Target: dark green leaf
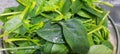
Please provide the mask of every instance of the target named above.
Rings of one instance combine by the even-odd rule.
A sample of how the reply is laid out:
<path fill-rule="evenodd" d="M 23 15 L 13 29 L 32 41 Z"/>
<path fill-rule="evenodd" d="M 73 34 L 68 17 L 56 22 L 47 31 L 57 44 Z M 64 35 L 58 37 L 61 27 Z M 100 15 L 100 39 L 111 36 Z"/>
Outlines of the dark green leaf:
<path fill-rule="evenodd" d="M 46 43 L 44 46 L 44 50 L 43 53 L 46 54 L 51 54 L 52 46 L 53 48 L 53 43 L 47 42 Z"/>
<path fill-rule="evenodd" d="M 70 0 L 66 0 L 62 8 L 62 11 L 60 11 L 64 14 L 65 14 L 70 10 L 71 2 Z"/>
<path fill-rule="evenodd" d="M 62 38 L 61 27 L 60 26 L 56 24 L 52 24 L 49 22 L 47 23 L 42 27 L 44 28 L 42 28 L 38 30 L 37 29 L 37 34 L 44 39 L 51 42 L 56 43 L 64 43 L 63 39 Z"/>
<path fill-rule="evenodd" d="M 104 16 L 102 14 L 104 13 L 100 13 L 90 7 L 86 5 L 84 5 L 82 9 L 83 9 L 96 16 L 102 18 Z"/>
<path fill-rule="evenodd" d="M 40 16 L 37 17 L 33 17 L 31 18 L 31 22 L 32 24 L 36 24 L 40 22 L 46 22 L 44 21 L 49 20 L 44 17 Z"/>
<path fill-rule="evenodd" d="M 73 52 L 81 54 L 86 54 L 88 52 L 89 48 L 89 44 L 88 39 L 86 33 L 87 35 L 85 27 L 83 25 L 79 19 L 69 19 L 71 20 L 67 20 L 66 22 L 61 22 L 63 29 L 63 31 L 64 37 L 66 41 L 70 47 L 73 51 Z"/>
<path fill-rule="evenodd" d="M 2 21 L 4 23 L 8 21 L 7 17 L 9 16 L 2 16 L 1 18 L 0 16 L 0 21 Z"/>

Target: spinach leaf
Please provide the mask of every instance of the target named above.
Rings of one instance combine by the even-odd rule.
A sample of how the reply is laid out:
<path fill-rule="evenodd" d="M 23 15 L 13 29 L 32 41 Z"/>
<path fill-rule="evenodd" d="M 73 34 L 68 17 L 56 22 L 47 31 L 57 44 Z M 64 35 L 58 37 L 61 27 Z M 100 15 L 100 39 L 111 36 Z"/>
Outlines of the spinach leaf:
<path fill-rule="evenodd" d="M 19 17 L 19 15 L 16 16 L 5 23 L 4 27 L 5 27 L 6 32 L 11 32 L 21 26 L 22 22 L 22 21 Z"/>
<path fill-rule="evenodd" d="M 113 47 L 110 42 L 109 39 L 108 21 L 107 17 L 110 12 L 109 11 L 107 12 L 98 6 L 100 4 L 105 4 L 111 6 L 113 6 L 109 4 L 104 2 L 99 2 L 99 0 L 17 0 L 17 1 L 19 4 L 19 6 L 15 7 L 7 8 L 2 15 L 1 13 L 0 16 L 0 20 L 4 23 L 1 27 L 6 30 L 4 32 L 0 37 L 2 37 L 6 36 L 7 37 L 4 41 L 6 45 L 5 45 L 7 48 L 0 49 L 1 50 L 10 50 L 9 53 L 14 54 L 56 54 L 101 54 L 99 53 L 106 54 L 111 54 L 113 49 Z M 36 48 L 32 47 L 32 49 L 31 50 L 31 46 L 40 46 Z M 26 46 L 30 46 L 30 48 L 28 47 Z"/>
<path fill-rule="evenodd" d="M 70 10 L 71 2 L 70 0 L 65 0 L 65 2 L 62 8 L 62 12 L 61 10 L 62 14 L 65 14 Z"/>
<path fill-rule="evenodd" d="M 73 13 L 77 13 L 82 7 L 82 2 L 80 0 L 76 0 L 74 1 L 73 1 L 71 6 L 71 10 Z"/>
<path fill-rule="evenodd" d="M 91 46 L 89 51 L 88 54 L 112 54 L 113 53 L 112 50 L 107 47 L 103 45 L 94 45 L 92 46 Z"/>
<path fill-rule="evenodd" d="M 68 52 L 68 51 L 67 47 L 63 44 L 54 44 L 52 48 L 51 54 L 67 54 Z"/>
<path fill-rule="evenodd" d="M 62 36 L 62 34 L 61 27 L 57 24 L 52 24 L 49 22 L 45 24 L 44 27 L 38 30 L 37 29 L 37 34 L 44 39 L 51 42 L 56 43 L 64 43 Z"/>
<path fill-rule="evenodd" d="M 43 53 L 46 54 L 51 54 L 52 46 L 53 48 L 53 43 L 47 42 L 46 42 L 44 46 L 44 48 Z"/>
<path fill-rule="evenodd" d="M 68 51 L 67 47 L 63 44 L 54 44 L 49 42 L 46 42 L 45 46 L 44 44 L 44 52 L 42 53 L 47 54 L 67 54 L 68 52 Z"/>
<path fill-rule="evenodd" d="M 88 39 L 86 33 L 87 35 L 85 27 L 83 25 L 79 19 L 69 19 L 71 20 L 67 20 L 66 22 L 61 22 L 62 28 L 63 26 L 63 32 L 65 40 L 70 47 L 74 53 L 82 54 L 86 54 L 88 52 L 89 48 L 89 44 Z"/>

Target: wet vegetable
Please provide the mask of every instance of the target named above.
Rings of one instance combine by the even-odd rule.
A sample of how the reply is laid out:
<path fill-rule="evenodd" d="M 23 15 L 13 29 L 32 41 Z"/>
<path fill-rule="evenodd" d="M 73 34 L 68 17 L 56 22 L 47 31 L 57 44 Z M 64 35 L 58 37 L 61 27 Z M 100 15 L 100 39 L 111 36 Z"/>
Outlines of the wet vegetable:
<path fill-rule="evenodd" d="M 9 53 L 16 54 L 58 54 L 112 54 L 113 50 L 113 47 L 110 42 L 109 39 L 108 21 L 107 16 L 109 13 L 109 11 L 104 11 L 99 5 L 103 4 L 107 5 L 112 6 L 112 5 L 106 2 L 102 2 L 98 0 L 17 0 L 17 1 L 19 4 L 19 6 L 5 9 L 4 13 L 0 14 L 0 19 L 4 24 L 2 28 L 4 30 L 3 34 L 0 35 L 0 38 L 7 38 L 4 40 L 6 48 L 4 48 L 0 49 L 0 51 L 8 50 Z"/>

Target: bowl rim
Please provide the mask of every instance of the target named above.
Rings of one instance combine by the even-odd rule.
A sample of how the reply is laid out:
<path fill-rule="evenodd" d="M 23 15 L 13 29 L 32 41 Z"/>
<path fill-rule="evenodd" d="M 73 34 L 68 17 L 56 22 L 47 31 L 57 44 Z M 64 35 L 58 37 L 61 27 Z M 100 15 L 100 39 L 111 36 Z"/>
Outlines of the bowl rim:
<path fill-rule="evenodd" d="M 112 17 L 111 17 L 109 14 L 108 19 L 111 23 L 111 25 L 112 25 L 116 35 L 115 34 L 116 38 L 116 43 L 117 41 L 116 48 L 116 54 L 119 54 L 120 52 L 119 53 L 120 48 L 119 50 L 120 47 L 119 44 L 120 46 L 119 40 L 120 36 L 119 38 L 119 33 L 118 29 L 115 25 L 115 22 L 114 22 Z"/>

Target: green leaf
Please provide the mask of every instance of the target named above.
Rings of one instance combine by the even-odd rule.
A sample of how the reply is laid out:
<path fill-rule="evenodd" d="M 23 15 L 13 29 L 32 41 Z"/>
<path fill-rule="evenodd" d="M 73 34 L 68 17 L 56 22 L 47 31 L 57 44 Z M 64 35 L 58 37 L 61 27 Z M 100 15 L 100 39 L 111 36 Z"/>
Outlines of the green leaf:
<path fill-rule="evenodd" d="M 54 44 L 51 51 L 51 54 L 67 54 L 68 52 L 68 51 L 67 47 L 63 44 Z"/>
<path fill-rule="evenodd" d="M 23 37 L 27 31 L 27 30 L 24 26 L 20 26 L 20 27 L 13 31 L 12 33 L 15 33 L 18 37 L 18 33 L 19 35 L 20 33 L 19 38 L 21 34 Z M 13 36 L 9 34 L 11 37 Z"/>
<path fill-rule="evenodd" d="M 44 50 L 43 53 L 46 54 L 51 54 L 52 46 L 53 48 L 53 43 L 47 42 L 46 42 L 44 46 Z"/>
<path fill-rule="evenodd" d="M 72 4 L 70 0 L 66 0 L 62 8 L 62 9 L 61 13 L 64 14 L 66 14 L 70 9 L 71 4 Z"/>
<path fill-rule="evenodd" d="M 85 5 L 81 8 L 83 9 L 96 16 L 102 18 L 104 16 L 102 14 L 104 13 L 100 13 L 95 10 L 92 8 L 86 5 Z"/>
<path fill-rule="evenodd" d="M 71 18 L 72 14 L 69 12 L 67 12 L 64 17 L 65 20 L 67 20 Z"/>
<path fill-rule="evenodd" d="M 72 3 L 71 8 L 71 9 L 73 13 L 77 13 L 82 7 L 82 2 L 80 0 L 76 0 Z"/>
<path fill-rule="evenodd" d="M 112 54 L 113 53 L 112 50 L 107 47 L 103 45 L 94 45 L 92 46 L 91 46 L 89 51 L 88 54 Z"/>
<path fill-rule="evenodd" d="M 19 4 L 19 6 L 6 9 L 7 10 L 3 13 L 5 14 L 1 14 L 0 20 L 4 22 L 4 27 L 5 31 L 4 34 L 0 35 L 0 37 L 7 36 L 9 37 L 6 40 L 5 38 L 6 42 L 5 44 L 9 44 L 4 46 L 8 47 L 10 48 L 6 48 L 0 49 L 1 50 L 8 50 L 10 54 L 87 54 L 88 52 L 89 51 L 89 53 L 93 54 L 97 52 L 101 53 L 106 54 L 106 53 L 108 49 L 108 54 L 112 52 L 111 50 L 113 47 L 108 40 L 109 40 L 109 32 L 107 28 L 108 22 L 107 24 L 108 19 L 106 17 L 108 14 L 105 15 L 105 11 L 101 10 L 103 9 L 97 6 L 100 2 L 97 0 L 17 0 L 17 1 Z M 31 47 L 29 48 L 26 46 L 34 46 L 36 45 L 41 47 L 31 49 Z M 92 47 L 90 48 L 94 48 L 93 44 L 94 45 L 96 46 L 94 47 L 99 49 L 94 49 L 90 50 L 89 49 L 91 45 Z M 101 44 L 100 46 L 97 45 L 97 47 L 95 44 Z M 107 4 L 109 3 L 105 3 L 103 4 Z M 106 52 L 102 51 L 105 50 Z M 100 49 L 101 51 L 98 50 Z M 97 1 L 97 5 L 96 4 Z M 80 17 L 82 18 L 79 18 Z M 90 35 L 87 35 L 88 34 Z M 107 50 L 106 49 L 107 47 Z M 109 49 L 110 47 L 110 50 Z"/>
<path fill-rule="evenodd" d="M 38 30 L 37 29 L 37 34 L 44 39 L 51 42 L 56 43 L 64 43 L 63 38 L 62 40 L 62 36 L 61 27 L 57 24 L 52 24 L 49 22 L 47 23 L 42 27 L 44 28 L 42 28 Z"/>
<path fill-rule="evenodd" d="M 88 39 L 86 33 L 87 35 L 85 27 L 83 25 L 79 19 L 70 19 L 65 22 L 59 22 L 61 23 L 63 28 L 63 32 L 65 40 L 68 44 L 74 53 L 82 54 L 86 54 L 88 52 L 89 48 L 89 44 Z"/>
<path fill-rule="evenodd" d="M 113 47 L 110 41 L 107 40 L 103 42 L 101 43 L 112 50 L 113 50 Z"/>
<path fill-rule="evenodd" d="M 23 23 L 21 23 L 22 21 L 19 17 L 19 15 L 16 16 L 5 23 L 4 27 L 5 27 L 6 32 L 10 32 L 14 30 L 19 27 L 21 27 L 19 26 Z"/>
<path fill-rule="evenodd" d="M 22 26 L 18 29 L 19 33 L 19 34 L 24 35 L 26 35 L 24 34 L 28 31 L 27 30 L 24 26 Z"/>
<path fill-rule="evenodd" d="M 8 21 L 7 17 L 9 16 L 2 16 L 1 18 L 0 16 L 0 21 L 2 21 L 4 23 Z"/>
<path fill-rule="evenodd" d="M 22 11 L 26 8 L 22 5 L 20 3 L 17 7 L 13 7 L 9 8 L 10 10 L 15 12 L 20 11 Z"/>
<path fill-rule="evenodd" d="M 15 52 L 11 51 L 11 54 L 12 54 L 12 52 L 15 54 L 31 54 L 36 50 L 31 49 L 27 49 L 25 50 L 16 50 Z"/>
<path fill-rule="evenodd" d="M 44 49 L 43 53 L 46 54 L 67 54 L 68 52 L 68 51 L 67 47 L 63 44 L 54 44 L 50 42 L 46 42 L 45 46 L 44 44 Z"/>
<path fill-rule="evenodd" d="M 36 17 L 31 17 L 31 24 L 38 24 L 40 22 L 44 22 L 49 19 L 45 19 L 45 17 L 41 16 L 40 16 Z"/>
<path fill-rule="evenodd" d="M 59 7 L 58 3 L 62 0 L 50 0 L 45 2 L 44 3 L 44 8 L 43 6 L 44 9 L 42 10 L 47 11 L 52 11 L 62 8 L 60 7 Z"/>
<path fill-rule="evenodd" d="M 82 10 L 80 10 L 77 14 L 80 16 L 87 18 L 93 18 L 90 16 L 91 15 L 86 12 Z"/>

